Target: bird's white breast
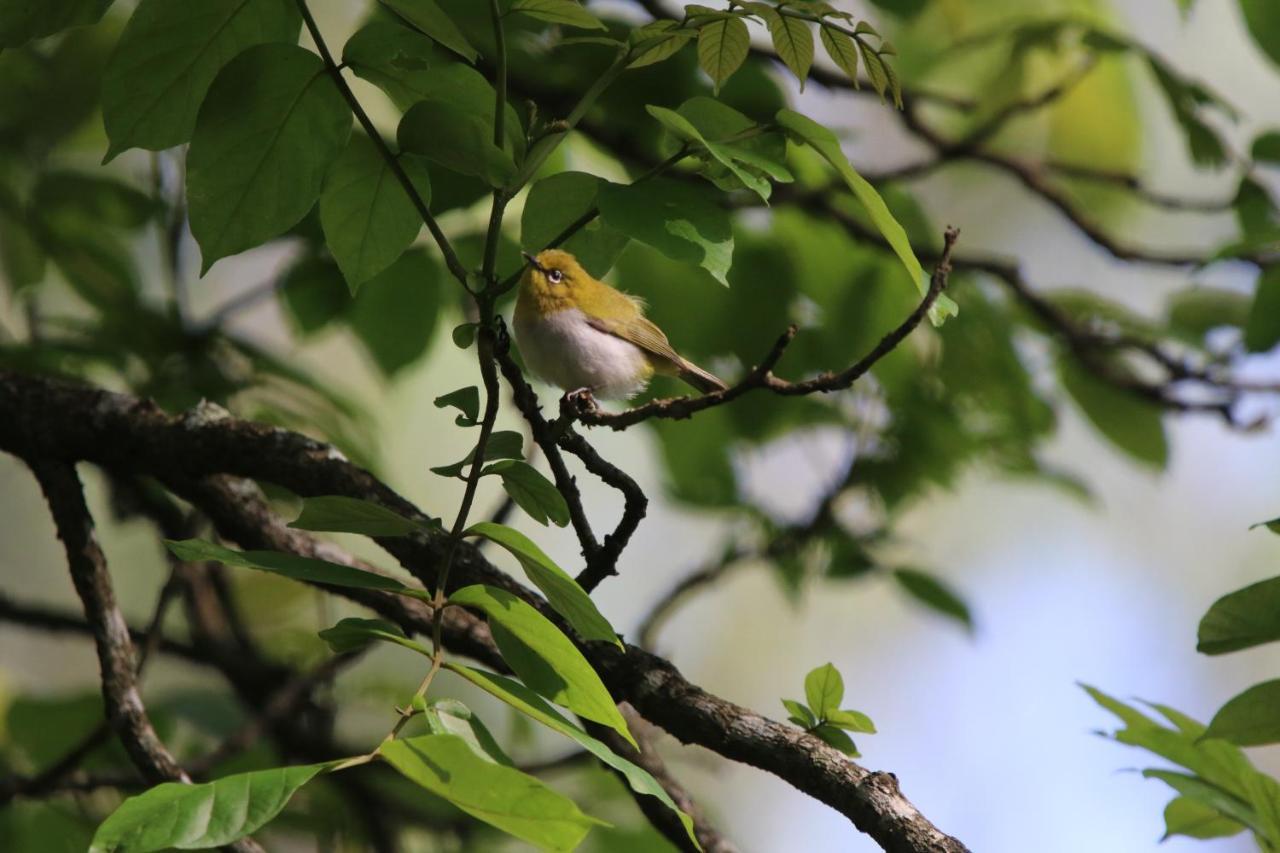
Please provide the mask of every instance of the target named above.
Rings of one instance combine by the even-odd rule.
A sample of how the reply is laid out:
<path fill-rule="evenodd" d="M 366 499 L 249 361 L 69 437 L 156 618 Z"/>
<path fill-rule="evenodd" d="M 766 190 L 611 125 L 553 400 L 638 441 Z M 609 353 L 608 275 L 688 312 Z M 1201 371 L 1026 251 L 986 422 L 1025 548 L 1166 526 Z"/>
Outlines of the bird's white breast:
<path fill-rule="evenodd" d="M 533 313 L 516 315 L 514 325 L 518 344 L 526 364 L 536 375 L 566 391 L 590 388 L 594 396 L 604 399 L 629 398 L 644 388 L 653 372 L 643 350 L 630 343 L 593 327 L 579 309 L 571 308 L 543 316 Z"/>

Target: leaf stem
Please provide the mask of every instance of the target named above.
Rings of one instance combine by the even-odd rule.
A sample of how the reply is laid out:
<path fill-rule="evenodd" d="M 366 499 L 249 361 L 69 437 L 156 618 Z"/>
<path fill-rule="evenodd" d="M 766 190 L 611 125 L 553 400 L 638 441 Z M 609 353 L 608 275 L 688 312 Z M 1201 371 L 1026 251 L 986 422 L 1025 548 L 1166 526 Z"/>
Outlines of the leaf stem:
<path fill-rule="evenodd" d="M 446 236 L 430 211 L 426 203 L 394 154 L 387 145 L 343 77 L 340 66 L 336 63 L 305 0 L 296 0 L 297 7 L 331 78 L 350 107 L 357 120 L 407 194 L 438 246 L 450 273 L 466 288 L 467 273 Z"/>

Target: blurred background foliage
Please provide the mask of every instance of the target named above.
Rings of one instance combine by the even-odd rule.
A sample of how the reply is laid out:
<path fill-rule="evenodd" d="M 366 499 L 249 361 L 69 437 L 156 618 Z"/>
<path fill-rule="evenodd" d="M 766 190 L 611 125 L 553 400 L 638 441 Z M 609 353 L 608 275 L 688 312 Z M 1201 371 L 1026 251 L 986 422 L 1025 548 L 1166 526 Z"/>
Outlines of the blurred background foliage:
<path fill-rule="evenodd" d="M 1197 42 L 1175 33 L 1213 15 L 1232 15 L 1235 42 L 1198 45 L 1206 53 L 1260 50 L 1275 76 L 1280 20 L 1263 1 L 882 0 L 838 5 L 871 20 L 896 47 L 904 108 L 836 86 L 834 65 L 800 90 L 769 56 L 755 52 L 717 97 L 757 122 L 792 103 L 839 130 L 930 266 L 946 223 L 965 229 L 950 293 L 962 310 L 940 328 L 922 328 L 849 393 L 782 401 L 759 393 L 685 421 L 654 422 L 648 431 L 666 508 L 645 525 L 672 528 L 722 568 L 721 552 L 764 562 L 793 603 L 810 588 L 876 577 L 965 631 L 975 620 L 953 577 L 902 549 L 901 517 L 971 475 L 1032 480 L 1088 501 L 1091 470 L 1052 453 L 1064 417 L 1083 418 L 1110 449 L 1155 472 L 1171 464 L 1169 413 L 1207 411 L 1229 428 L 1251 426 L 1273 388 L 1250 373 L 1280 341 L 1280 282 L 1270 266 L 1279 234 L 1272 191 L 1280 138 L 1257 117 L 1152 44 Z M 177 413 L 202 400 L 327 439 L 438 513 L 456 499 L 451 487 L 425 481 L 423 459 L 437 465 L 461 455 L 443 420 L 389 400 L 431 397 L 472 380 L 448 333 L 471 317 L 427 240 L 351 294 L 313 212 L 286 235 L 205 275 L 186 225 L 181 151 L 129 151 L 107 162 L 98 87 L 131 5 L 119 2 L 96 24 L 0 51 L 0 365 L 127 388 Z M 597 270 L 650 304 L 650 314 L 684 353 L 722 375 L 739 376 L 762 358 L 788 322 L 802 329 L 777 371 L 789 379 L 850 365 L 913 309 L 917 297 L 901 266 L 811 154 L 788 151 L 796 183 L 777 186 L 769 207 L 742 190 L 724 193 L 683 166 L 670 177 L 710 204 L 733 207 L 734 256 L 727 289 L 702 270 L 632 240 Z M 643 174 L 675 148 L 645 106 L 677 107 L 714 89 L 689 48 L 612 86 L 544 171 L 577 170 L 616 180 Z M 404 109 L 459 60 L 376 8 L 336 2 L 314 4 L 333 46 L 367 23 L 395 30 L 404 52 L 363 57 L 347 43 L 358 94 L 389 137 Z M 570 39 L 571 31 L 522 17 L 509 19 L 511 100 L 523 126 L 563 114 L 611 60 L 608 47 Z M 7 698 L 0 763 L 13 772 L 37 773 L 101 719 L 93 687 L 15 678 Z M 278 579 L 234 577 L 244 620 L 273 661 L 298 667 L 323 657 L 313 629 L 332 606 Z M 81 849 L 110 792 L 39 802 L 17 801 L 0 810 L 0 847 L 14 850 Z M 151 703 L 178 757 L 194 761 L 227 735 L 243 713 L 211 686 L 182 685 Z M 479 265 L 487 185 L 430 162 L 431 203 L 469 268 Z M 495 849 L 492 834 L 382 778 L 389 809 L 423 849 Z M 310 835 L 361 849 L 360 803 L 322 785 L 277 830 L 293 844 Z M 573 767 L 557 776 L 625 827 L 593 836 L 594 850 L 659 850 L 614 783 L 598 771 Z M 1070 215 L 1058 232 L 1105 238 L 1067 251 L 1045 236 L 1021 246 L 1000 237 L 1043 200 Z M 817 453 L 823 475 L 785 484 L 790 506 L 752 486 L 750 471 L 767 454 L 790 460 Z M 340 682 L 343 732 L 395 699 L 385 672 L 356 685 Z M 486 6 L 470 0 L 439 0 L 482 57 L 493 54 Z M 673 4 L 591 2 L 615 35 Z M 120 581 L 130 614 L 147 614 L 161 569 L 154 553 L 148 570 Z M 1173 268 L 1176 281 L 1163 289 L 1123 287 L 1125 263 Z M 522 239 L 516 202 L 498 262 L 500 275 L 517 270 Z M 605 453 L 643 461 L 649 451 L 596 432 Z M 119 774 L 123 757 L 107 742 L 85 767 Z M 267 766 L 272 748 L 263 745 L 218 768 Z M 1211 228 L 1168 226 L 1168 209 L 1213 219 Z M 623 563 L 624 576 L 665 555 L 660 548 Z M 990 190 L 1009 177 L 1043 199 Z M 679 578 L 669 563 L 647 589 L 664 590 Z M 1151 188 L 1168 174 L 1185 205 Z M 395 449 L 385 447 L 388 422 L 404 417 Z M 28 536 L 10 515 L 4 537 Z M 735 809 L 718 804 L 732 837 Z M 650 396 L 678 391 L 659 378 Z M 1143 30 L 1148 11 L 1162 29 Z"/>

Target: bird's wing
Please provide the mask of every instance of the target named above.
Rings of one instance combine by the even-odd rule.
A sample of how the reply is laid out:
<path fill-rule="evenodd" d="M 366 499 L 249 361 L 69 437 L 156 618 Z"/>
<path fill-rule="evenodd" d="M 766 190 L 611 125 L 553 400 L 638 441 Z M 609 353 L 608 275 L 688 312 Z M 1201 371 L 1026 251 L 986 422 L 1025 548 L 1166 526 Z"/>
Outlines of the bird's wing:
<path fill-rule="evenodd" d="M 591 317 L 587 320 L 594 328 L 629 342 L 651 354 L 666 360 L 677 366 L 684 364 L 683 360 L 673 348 L 660 328 L 639 313 L 625 320 L 617 320 Z"/>

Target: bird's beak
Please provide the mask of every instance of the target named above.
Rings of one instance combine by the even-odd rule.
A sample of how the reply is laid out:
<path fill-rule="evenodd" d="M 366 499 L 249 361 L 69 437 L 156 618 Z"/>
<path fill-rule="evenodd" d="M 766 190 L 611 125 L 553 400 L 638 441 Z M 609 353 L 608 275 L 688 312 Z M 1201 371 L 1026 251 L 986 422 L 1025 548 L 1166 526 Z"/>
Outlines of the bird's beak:
<path fill-rule="evenodd" d="M 540 271 L 542 270 L 535 257 L 529 253 L 521 251 L 521 254 L 529 266 Z"/>

